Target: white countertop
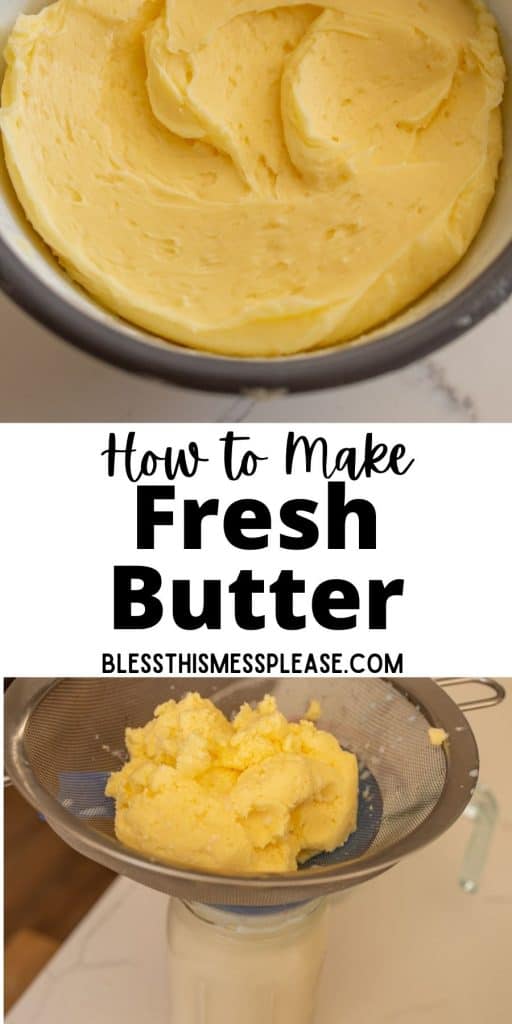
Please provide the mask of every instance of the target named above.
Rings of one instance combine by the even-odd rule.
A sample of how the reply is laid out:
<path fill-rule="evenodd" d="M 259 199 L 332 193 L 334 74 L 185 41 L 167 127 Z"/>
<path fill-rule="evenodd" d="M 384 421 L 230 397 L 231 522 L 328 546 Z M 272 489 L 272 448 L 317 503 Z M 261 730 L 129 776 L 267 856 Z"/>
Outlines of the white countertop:
<path fill-rule="evenodd" d="M 58 422 L 62 421 L 97 422 L 305 421 L 343 422 L 486 421 L 508 422 L 512 420 L 512 301 L 461 339 L 430 357 L 405 369 L 365 383 L 305 395 L 256 401 L 252 399 L 203 394 L 142 379 L 102 363 L 62 342 L 28 318 L 4 298 L 0 297 L 2 360 L 0 378 L 0 422 Z"/>
<path fill-rule="evenodd" d="M 512 976 L 510 958 L 512 935 L 512 801 L 510 796 L 512 712 L 512 682 L 508 682 L 509 701 L 497 709 L 475 713 L 470 717 L 481 749 L 482 781 L 493 788 L 502 810 L 480 893 L 466 896 L 457 885 L 458 870 L 471 825 L 462 819 L 444 837 L 379 878 L 343 897 L 332 909 L 329 953 L 321 985 L 317 1024 L 488 1024 L 509 1024 L 512 1019 Z M 112 886 L 7 1017 L 8 1024 L 142 1024 L 180 1024 L 170 1020 L 167 1007 L 164 923 L 167 898 L 123 879 Z"/>

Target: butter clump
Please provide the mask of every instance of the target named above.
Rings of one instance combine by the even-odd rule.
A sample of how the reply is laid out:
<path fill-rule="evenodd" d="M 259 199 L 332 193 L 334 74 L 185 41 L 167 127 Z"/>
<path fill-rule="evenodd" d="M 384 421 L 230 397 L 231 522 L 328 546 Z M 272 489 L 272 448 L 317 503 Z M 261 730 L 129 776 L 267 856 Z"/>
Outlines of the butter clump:
<path fill-rule="evenodd" d="M 111 311 L 167 340 L 227 355 L 252 357 L 286 355 L 351 340 L 388 320 L 423 294 L 458 263 L 475 237 L 494 192 L 502 150 L 501 102 L 506 74 L 494 19 L 480 0 L 316 0 L 308 5 L 289 0 L 59 0 L 34 16 L 19 16 L 7 45 L 1 123 L 7 167 L 26 216 L 73 278 Z"/>
<path fill-rule="evenodd" d="M 305 719 L 312 722 L 316 723 L 320 718 L 322 714 L 322 708 L 320 703 L 317 699 L 312 699 L 309 704 L 305 715 Z"/>
<path fill-rule="evenodd" d="M 153 719 L 143 728 L 126 729 L 126 743 L 130 758 L 123 768 L 110 776 L 105 792 L 116 801 L 115 831 L 120 842 L 156 860 L 219 873 L 258 873 L 292 871 L 313 855 L 342 846 L 357 826 L 358 770 L 356 756 L 342 750 L 332 734 L 318 730 L 312 722 L 290 723 L 278 710 L 275 699 L 267 695 L 255 709 L 245 704 L 231 723 L 212 702 L 192 692 L 179 702 L 172 700 L 156 708 Z"/>
<path fill-rule="evenodd" d="M 449 738 L 448 733 L 444 729 L 440 728 L 430 727 L 428 731 L 429 739 L 432 746 L 438 747 L 443 745 Z"/>

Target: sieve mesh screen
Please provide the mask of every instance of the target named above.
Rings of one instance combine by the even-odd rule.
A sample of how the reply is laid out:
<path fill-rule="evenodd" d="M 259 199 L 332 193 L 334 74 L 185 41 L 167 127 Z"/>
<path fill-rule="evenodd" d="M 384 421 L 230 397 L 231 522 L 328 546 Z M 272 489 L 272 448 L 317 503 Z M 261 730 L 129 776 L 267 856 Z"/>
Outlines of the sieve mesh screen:
<path fill-rule="evenodd" d="M 383 679 L 347 679 L 249 679 L 226 683 L 223 679 L 99 679 L 55 681 L 30 711 L 22 729 L 23 765 L 13 758 L 13 779 L 34 803 L 40 804 L 51 825 L 72 845 L 110 867 L 164 891 L 199 899 L 224 902 L 263 903 L 305 898 L 304 886 L 309 882 L 330 891 L 369 877 L 391 865 L 401 854 L 431 839 L 456 818 L 469 798 L 478 761 L 472 732 L 456 704 L 431 680 L 400 682 Z M 239 879 L 204 875 L 152 862 L 129 851 L 116 840 L 113 826 L 114 804 L 103 795 L 107 774 L 118 769 L 125 757 L 124 735 L 126 727 L 146 724 L 157 705 L 171 698 L 179 699 L 192 688 L 215 701 L 229 717 L 244 701 L 255 702 L 269 692 L 275 696 L 280 710 L 291 720 L 302 718 L 312 697 L 320 701 L 322 712 L 318 726 L 332 732 L 343 747 L 357 755 L 360 768 L 359 819 L 357 833 L 343 848 L 307 863 L 296 876 L 258 876 Z M 450 740 L 447 746 L 433 747 L 428 736 L 429 725 L 448 726 Z"/>
<path fill-rule="evenodd" d="M 422 711 L 383 680 L 312 681 L 296 679 L 288 681 L 240 682 L 216 691 L 216 685 L 208 682 L 200 687 L 203 695 L 211 696 L 228 715 L 238 710 L 243 700 L 256 701 L 270 691 L 276 696 L 280 709 L 291 719 L 302 717 L 313 693 L 323 706 L 319 726 L 333 733 L 342 746 L 354 752 L 359 760 L 362 803 L 375 810 L 379 793 L 382 804 L 377 832 L 373 815 L 359 814 L 359 849 L 383 850 L 400 837 L 413 831 L 431 813 L 442 793 L 446 775 L 446 758 L 442 747 L 432 747 L 428 735 L 429 722 Z M 30 718 L 25 738 L 26 750 L 39 783 L 70 810 L 87 819 L 88 827 L 114 835 L 113 820 L 107 821 L 108 802 L 100 794 L 109 772 L 117 769 L 126 756 L 124 734 L 126 727 L 142 725 L 151 718 L 156 705 L 172 697 L 179 699 L 190 687 L 190 682 L 148 681 L 72 681 L 61 681 L 40 703 Z"/>

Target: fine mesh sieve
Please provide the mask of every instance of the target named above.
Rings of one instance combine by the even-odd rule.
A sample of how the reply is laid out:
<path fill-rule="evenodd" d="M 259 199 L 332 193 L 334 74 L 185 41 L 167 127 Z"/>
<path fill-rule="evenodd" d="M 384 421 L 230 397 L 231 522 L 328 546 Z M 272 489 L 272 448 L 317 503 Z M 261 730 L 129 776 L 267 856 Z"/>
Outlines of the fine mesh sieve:
<path fill-rule="evenodd" d="M 458 706 L 444 690 L 460 681 L 439 684 L 430 679 L 293 679 L 285 680 L 238 680 L 227 685 L 223 680 L 160 679 L 16 680 L 6 695 L 6 765 L 11 780 L 47 820 L 51 827 L 72 847 L 113 870 L 166 893 L 198 902 L 236 906 L 276 906 L 306 900 L 360 883 L 389 868 L 404 856 L 440 835 L 459 817 L 472 796 L 478 777 L 478 752 L 474 736 L 462 710 L 499 703 L 506 695 L 502 687 L 490 679 L 478 682 L 492 690 L 492 696 Z M 357 754 L 360 768 L 359 818 L 357 831 L 343 848 L 314 859 L 293 874 L 239 876 L 216 875 L 161 864 L 129 850 L 117 841 L 113 828 L 114 804 L 104 796 L 106 778 L 125 759 L 124 732 L 127 726 L 141 726 L 151 718 L 156 705 L 172 698 L 179 699 L 192 688 L 212 699 L 229 716 L 245 701 L 256 701 L 271 692 L 287 718 L 301 719 L 312 696 L 320 701 L 322 713 L 318 726 L 332 732 L 343 746 Z M 448 743 L 433 747 L 427 732 L 430 726 L 444 728 L 449 735 Z"/>

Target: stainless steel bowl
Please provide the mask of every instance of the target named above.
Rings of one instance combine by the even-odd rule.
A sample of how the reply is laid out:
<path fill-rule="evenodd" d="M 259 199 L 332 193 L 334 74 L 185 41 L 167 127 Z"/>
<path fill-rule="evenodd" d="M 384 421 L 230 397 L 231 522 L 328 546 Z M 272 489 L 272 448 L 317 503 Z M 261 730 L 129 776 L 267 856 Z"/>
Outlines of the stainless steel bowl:
<path fill-rule="evenodd" d="M 400 317 L 371 334 L 350 343 L 320 351 L 273 359 L 225 357 L 196 351 L 162 340 L 111 315 L 78 287 L 64 274 L 27 224 L 12 189 L 4 165 L 0 169 L 0 288 L 26 311 L 70 343 L 102 359 L 137 373 L 204 390 L 242 393 L 262 389 L 266 391 L 306 391 L 354 382 L 402 367 L 462 335 L 505 301 L 512 291 L 512 112 L 509 94 L 505 106 L 506 151 L 496 198 L 480 233 L 464 260 L 448 277 Z M 32 13 L 44 7 L 44 0 L 1 0 L 0 35 L 5 38 L 18 13 Z M 489 0 L 500 24 L 502 41 L 508 64 L 512 68 L 512 6 L 509 0 Z"/>

